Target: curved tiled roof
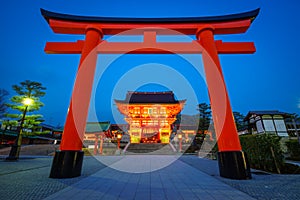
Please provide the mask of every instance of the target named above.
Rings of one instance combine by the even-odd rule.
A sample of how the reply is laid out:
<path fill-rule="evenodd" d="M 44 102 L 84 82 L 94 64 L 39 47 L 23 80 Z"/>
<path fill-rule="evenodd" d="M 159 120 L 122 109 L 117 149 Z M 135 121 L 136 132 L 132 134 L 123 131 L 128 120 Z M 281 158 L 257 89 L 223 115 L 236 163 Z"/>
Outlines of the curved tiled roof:
<path fill-rule="evenodd" d="M 85 132 L 88 133 L 103 132 L 108 130 L 110 126 L 110 122 L 88 122 L 87 121 L 86 126 Z"/>
<path fill-rule="evenodd" d="M 48 23 L 50 19 L 54 19 L 66 21 L 87 22 L 91 22 L 114 23 L 185 23 L 220 22 L 233 21 L 237 20 L 250 19 L 254 20 L 258 14 L 260 9 L 259 8 L 254 10 L 246 12 L 234 14 L 224 15 L 218 16 L 196 17 L 186 17 L 164 18 L 139 18 L 117 17 L 102 17 L 86 16 L 82 16 L 66 14 L 59 13 L 48 11 L 44 9 L 41 9 L 41 13 Z"/>
<path fill-rule="evenodd" d="M 277 115 L 281 115 L 285 117 L 291 115 L 288 113 L 283 112 L 276 110 L 261 110 L 257 111 L 249 111 L 245 118 L 244 117 L 244 121 L 248 120 L 252 115 L 260 116 L 265 115 L 270 115 L 272 116 Z"/>
<path fill-rule="evenodd" d="M 126 99 L 124 100 L 115 100 L 118 104 L 118 102 L 123 103 L 167 103 L 165 104 L 172 103 L 177 103 L 182 102 L 175 99 L 174 94 L 172 91 L 160 92 L 135 92 L 129 91 L 126 95 Z"/>

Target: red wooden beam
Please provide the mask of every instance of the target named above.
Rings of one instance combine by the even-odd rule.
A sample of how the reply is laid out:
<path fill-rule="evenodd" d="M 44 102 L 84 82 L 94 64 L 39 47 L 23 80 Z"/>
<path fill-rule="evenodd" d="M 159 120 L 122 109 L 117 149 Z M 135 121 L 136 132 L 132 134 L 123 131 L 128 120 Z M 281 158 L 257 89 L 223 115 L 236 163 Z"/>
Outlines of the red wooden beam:
<path fill-rule="evenodd" d="M 217 48 L 218 54 L 252 54 L 256 52 L 256 48 L 255 47 L 254 42 L 224 42 L 221 40 L 216 40 L 215 43 Z"/>
<path fill-rule="evenodd" d="M 133 35 L 137 34 L 142 36 L 145 30 L 149 30 L 156 31 L 158 35 L 166 35 L 170 34 L 171 30 L 173 31 L 173 36 L 176 31 L 182 34 L 191 35 L 195 35 L 198 29 L 204 26 L 209 25 L 215 29 L 214 34 L 232 34 L 243 33 L 247 31 L 251 24 L 251 19 L 246 19 L 237 21 L 223 22 L 201 23 L 185 23 L 181 24 L 159 23 L 130 23 L 126 24 L 106 23 L 98 23 L 78 22 L 66 21 L 53 19 L 49 19 L 49 24 L 52 29 L 55 33 L 72 34 L 85 34 L 86 28 L 91 25 L 98 28 L 102 30 L 104 35 L 114 35 L 122 33 L 123 34 Z"/>
<path fill-rule="evenodd" d="M 147 42 L 113 42 L 101 41 L 97 48 L 98 53 L 105 54 L 171 54 L 199 54 L 203 52 L 201 45 L 199 45 L 198 41 L 186 42 L 174 43 L 176 42 L 156 42 L 152 41 L 151 43 Z M 256 50 L 253 42 L 223 42 L 220 40 L 214 42 L 215 43 L 219 54 L 253 54 Z M 46 42 L 45 52 L 51 54 L 80 54 L 83 46 L 85 42 L 80 40 L 76 42 Z"/>
<path fill-rule="evenodd" d="M 76 42 L 47 42 L 45 47 L 44 51 L 49 54 L 81 54 L 84 45 L 84 41 L 83 40 L 79 40 Z"/>

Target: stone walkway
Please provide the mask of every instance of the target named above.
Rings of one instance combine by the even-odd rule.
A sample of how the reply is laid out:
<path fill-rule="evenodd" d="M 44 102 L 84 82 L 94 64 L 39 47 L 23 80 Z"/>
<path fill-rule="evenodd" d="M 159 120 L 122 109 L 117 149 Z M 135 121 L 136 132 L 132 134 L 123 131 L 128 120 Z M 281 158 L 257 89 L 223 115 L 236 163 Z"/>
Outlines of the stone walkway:
<path fill-rule="evenodd" d="M 4 159 L 7 156 L 0 156 L 0 199 L 6 200 L 10 200 L 14 199 L 19 200 L 40 200 L 45 198 L 83 179 L 96 172 L 102 168 L 107 167 L 102 164 L 92 157 L 85 157 L 83 165 L 82 176 L 70 179 L 53 179 L 49 178 L 50 169 L 52 162 L 53 157 L 47 156 L 26 156 L 22 155 L 20 160 L 16 162 L 5 162 Z"/>
<path fill-rule="evenodd" d="M 122 158 L 117 160 L 111 156 L 111 162 L 114 168 L 118 168 L 119 170 L 113 169 L 109 167 L 100 170 L 94 174 L 46 198 L 47 200 L 66 199 L 87 199 L 91 200 L 95 199 L 141 199 L 145 200 L 150 199 L 198 199 L 212 200 L 217 199 L 238 199 L 249 200 L 254 198 L 202 172 L 179 160 L 174 156 L 154 156 L 150 155 L 144 156 L 138 155 L 136 156 L 122 156 Z M 127 169 L 132 169 L 129 171 L 141 171 L 141 169 L 148 169 L 150 172 L 138 173 L 131 173 L 122 171 L 122 166 Z M 165 160 L 169 160 L 170 165 L 157 170 L 160 164 L 164 167 L 167 162 Z"/>
<path fill-rule="evenodd" d="M 278 200 L 283 199 L 296 200 L 300 199 L 300 175 L 282 175 L 262 173 L 252 173 L 253 179 L 249 180 L 233 180 L 220 177 L 218 171 L 217 161 L 199 158 L 196 156 L 183 156 L 179 157 L 173 156 L 136 155 L 132 156 L 102 156 L 97 157 L 85 156 L 83 165 L 82 176 L 69 179 L 54 179 L 48 178 L 52 161 L 52 157 L 24 156 L 17 162 L 6 162 L 0 156 L 0 199 L 40 200 L 41 199 L 84 199 L 88 200 L 93 199 L 185 199 L 263 199 Z"/>

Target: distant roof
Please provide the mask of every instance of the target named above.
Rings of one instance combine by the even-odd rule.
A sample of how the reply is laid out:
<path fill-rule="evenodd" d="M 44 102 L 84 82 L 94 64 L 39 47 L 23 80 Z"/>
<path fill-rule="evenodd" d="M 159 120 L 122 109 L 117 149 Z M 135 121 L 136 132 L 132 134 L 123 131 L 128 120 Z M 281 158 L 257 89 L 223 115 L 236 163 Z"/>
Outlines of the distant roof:
<path fill-rule="evenodd" d="M 72 15 L 53 12 L 41 9 L 41 13 L 48 23 L 50 19 L 54 19 L 67 21 L 84 22 L 91 22 L 114 23 L 190 23 L 213 22 L 222 22 L 240 20 L 246 19 L 250 19 L 254 20 L 258 14 L 260 9 L 259 8 L 254 10 L 246 12 L 241 13 L 224 15 L 218 16 L 196 17 L 186 17 L 164 18 L 139 18 L 117 17 L 104 17 L 84 16 Z"/>
<path fill-rule="evenodd" d="M 174 94 L 172 91 L 160 92 L 136 92 L 128 91 L 126 95 L 126 99 L 124 100 L 115 100 L 116 103 L 130 103 L 128 104 L 140 103 L 159 104 L 159 103 L 166 104 L 173 104 L 178 103 L 186 101 L 184 100 L 179 101 L 175 99 Z"/>
<path fill-rule="evenodd" d="M 244 120 L 250 119 L 249 118 L 253 115 L 261 116 L 264 115 L 279 115 L 286 116 L 290 115 L 289 113 L 281 112 L 277 110 L 265 110 L 263 111 L 249 111 L 247 115 Z"/>
<path fill-rule="evenodd" d="M 86 131 L 84 132 L 89 133 L 93 133 L 106 131 L 108 130 L 110 126 L 110 122 L 87 122 L 86 127 Z"/>

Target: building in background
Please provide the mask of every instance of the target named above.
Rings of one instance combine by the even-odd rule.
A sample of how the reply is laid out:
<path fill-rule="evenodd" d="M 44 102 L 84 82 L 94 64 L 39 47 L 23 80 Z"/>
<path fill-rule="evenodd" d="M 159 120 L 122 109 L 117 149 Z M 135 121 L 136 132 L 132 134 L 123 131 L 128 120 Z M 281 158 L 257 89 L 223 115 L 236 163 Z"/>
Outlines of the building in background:
<path fill-rule="evenodd" d="M 118 109 L 125 117 L 126 122 L 129 124 L 129 128 L 128 132 L 130 136 L 130 143 L 169 143 L 172 130 L 171 129 L 171 125 L 176 119 L 177 114 L 180 113 L 184 106 L 186 100 L 176 100 L 173 92 L 170 91 L 166 92 L 128 92 L 125 100 L 115 100 Z"/>
<path fill-rule="evenodd" d="M 290 117 L 290 114 L 283 112 L 281 112 L 276 110 L 272 110 L 270 111 L 249 111 L 247 115 L 244 120 L 247 124 L 247 130 L 243 131 L 243 134 L 260 134 L 262 133 L 275 134 L 279 136 L 285 137 L 289 136 L 288 134 L 288 130 L 286 125 L 285 120 Z"/>
<path fill-rule="evenodd" d="M 95 140 L 97 139 L 101 136 L 103 137 L 107 137 L 111 138 L 111 133 L 109 127 L 110 129 L 110 122 L 87 122 L 86 125 L 86 127 L 84 135 L 84 143 L 87 144 L 94 144 Z"/>
<path fill-rule="evenodd" d="M 22 144 L 59 144 L 61 140 L 62 135 L 62 131 L 63 131 L 61 127 L 57 127 L 50 125 L 42 123 L 41 123 L 33 130 L 24 128 L 23 131 L 23 135 Z M 6 145 L 10 145 L 14 143 L 20 128 L 19 125 L 15 125 L 8 123 L 4 123 L 2 122 L 0 130 L 0 144 Z"/>

